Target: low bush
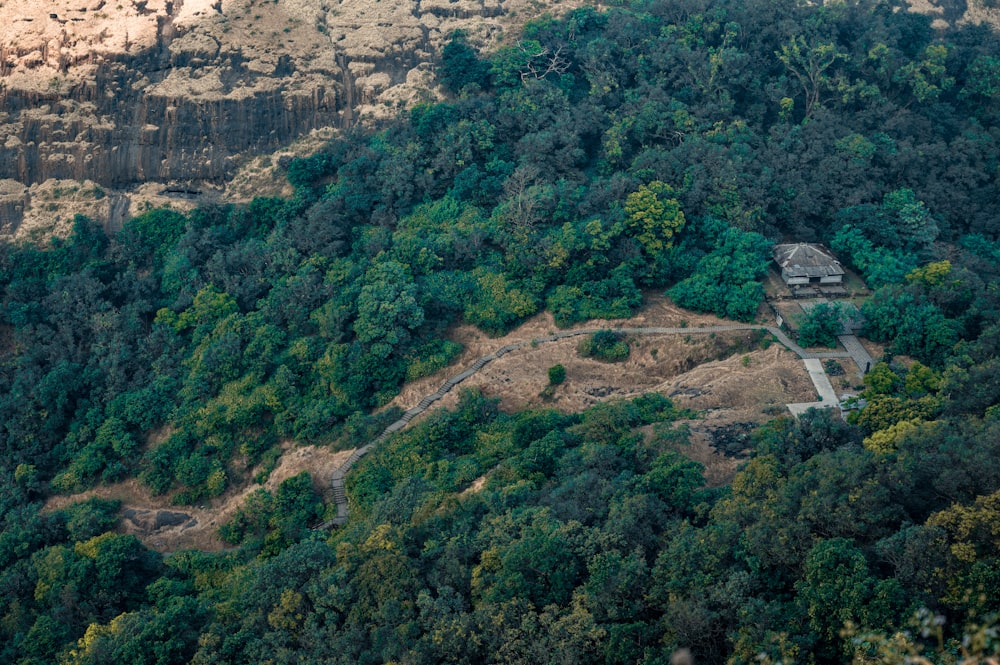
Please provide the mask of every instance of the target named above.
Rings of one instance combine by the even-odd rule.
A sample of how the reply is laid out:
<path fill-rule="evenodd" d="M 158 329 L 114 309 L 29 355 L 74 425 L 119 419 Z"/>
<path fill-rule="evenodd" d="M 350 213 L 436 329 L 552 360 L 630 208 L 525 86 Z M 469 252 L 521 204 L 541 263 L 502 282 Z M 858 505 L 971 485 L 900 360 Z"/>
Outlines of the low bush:
<path fill-rule="evenodd" d="M 606 362 L 618 362 L 627 359 L 630 353 L 630 348 L 627 342 L 621 334 L 610 330 L 602 330 L 584 339 L 578 347 L 579 354 L 584 357 L 591 357 Z"/>

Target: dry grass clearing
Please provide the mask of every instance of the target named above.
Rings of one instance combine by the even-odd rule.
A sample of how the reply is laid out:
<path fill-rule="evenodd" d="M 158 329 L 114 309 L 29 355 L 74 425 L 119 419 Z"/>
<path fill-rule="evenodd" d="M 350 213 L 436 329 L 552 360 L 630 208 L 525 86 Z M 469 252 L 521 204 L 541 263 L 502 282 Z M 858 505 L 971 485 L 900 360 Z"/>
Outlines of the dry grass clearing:
<path fill-rule="evenodd" d="M 495 360 L 461 386 L 478 388 L 486 395 L 500 398 L 501 408 L 510 411 L 536 407 L 552 407 L 567 412 L 578 412 L 604 400 L 634 397 L 654 390 L 668 396 L 679 406 L 699 411 L 703 417 L 687 423 L 692 433 L 690 444 L 678 449 L 706 466 L 706 480 L 711 487 L 727 483 L 739 462 L 713 449 L 713 433 L 728 427 L 765 421 L 781 411 L 787 403 L 815 400 L 814 389 L 800 359 L 777 343 L 761 349 L 754 331 L 735 331 L 717 334 L 646 335 L 630 337 L 630 358 L 618 363 L 606 363 L 578 356 L 579 338 L 530 345 Z M 52 497 L 46 505 L 48 511 L 94 496 L 122 501 L 124 532 L 136 534 L 149 548 L 164 552 L 186 549 L 216 551 L 225 548 L 216 531 L 243 503 L 249 493 L 263 486 L 248 481 L 232 487 L 224 495 L 197 506 L 174 506 L 170 495 L 153 496 L 134 479 L 120 483 L 101 486 L 78 495 Z M 461 357 L 451 366 L 405 387 L 392 403 L 407 409 L 476 359 L 510 343 L 548 335 L 557 329 L 549 313 L 539 314 L 506 336 L 492 339 L 471 326 L 459 325 L 452 330 L 451 338 L 465 345 Z M 333 452 L 314 446 L 296 446 L 286 441 L 284 453 L 263 487 L 273 491 L 283 480 L 305 470 L 310 473 L 318 491 L 327 492 L 331 473 L 352 451 Z M 660 295 L 647 295 L 647 304 L 633 319 L 583 322 L 578 328 L 621 326 L 691 327 L 725 325 L 727 321 L 682 310 Z M 548 382 L 547 368 L 559 363 L 566 367 L 566 380 L 547 397 L 540 395 Z M 453 391 L 431 408 L 449 408 L 457 403 L 460 390 Z M 233 476 L 252 478 L 254 469 L 242 469 Z M 151 435 L 150 445 L 156 445 L 168 432 Z"/>
<path fill-rule="evenodd" d="M 332 473 L 350 454 L 351 450 L 336 452 L 310 445 L 294 447 L 289 442 L 284 445 L 285 452 L 264 484 L 246 483 L 231 488 L 222 495 L 197 506 L 179 506 L 172 504 L 172 494 L 152 496 L 147 488 L 134 479 L 98 487 L 73 496 L 56 496 L 49 499 L 42 510 L 56 510 L 73 503 L 94 497 L 117 500 L 122 503 L 122 532 L 136 535 L 147 547 L 160 552 L 170 552 L 185 549 L 195 549 L 205 551 L 220 551 L 228 546 L 218 536 L 217 531 L 243 504 L 249 494 L 261 488 L 274 492 L 282 481 L 303 471 L 308 471 L 317 490 L 326 493 Z"/>

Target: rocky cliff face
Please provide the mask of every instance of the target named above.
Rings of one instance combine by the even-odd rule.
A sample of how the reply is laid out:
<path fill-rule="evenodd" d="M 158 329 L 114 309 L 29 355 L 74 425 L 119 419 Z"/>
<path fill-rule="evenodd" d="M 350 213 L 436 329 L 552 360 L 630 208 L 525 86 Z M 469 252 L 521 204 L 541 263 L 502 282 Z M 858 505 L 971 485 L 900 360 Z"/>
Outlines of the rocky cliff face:
<path fill-rule="evenodd" d="M 231 170 L 234 154 L 276 146 L 317 125 L 339 123 L 338 86 L 331 69 L 315 68 L 313 73 L 326 79 L 298 89 L 293 82 L 296 67 L 290 54 L 267 53 L 281 50 L 274 42 L 251 62 L 237 33 L 227 44 L 214 36 L 232 33 L 221 3 L 149 2 L 127 0 L 112 7 L 102 0 L 87 4 L 25 1 L 6 3 L 0 11 L 0 25 L 16 26 L 0 44 L 0 75 L 3 81 L 3 135 L 7 137 L 0 149 L 0 175 L 29 185 L 51 179 L 90 179 L 107 187 L 120 187 L 143 181 L 220 180 Z"/>
<path fill-rule="evenodd" d="M 0 4 L 0 236 L 37 237 L 64 230 L 75 212 L 93 215 L 113 229 L 140 204 L 187 206 L 212 197 L 236 198 L 280 191 L 259 176 L 271 167 L 250 162 L 255 155 L 267 155 L 320 128 L 340 128 L 368 117 L 391 115 L 413 102 L 437 96 L 433 64 L 452 31 L 462 29 L 472 43 L 488 50 L 516 34 L 520 24 L 545 12 L 563 12 L 589 0 L 3 0 Z M 937 25 L 966 21 L 1000 23 L 997 12 L 963 0 L 909 0 L 912 10 L 935 15 Z M 48 201 L 52 193 L 76 189 L 76 195 Z M 108 198 L 86 198 L 98 186 Z M 226 188 L 235 176 L 239 186 Z"/>
<path fill-rule="evenodd" d="M 117 193 L 145 183 L 160 183 L 159 194 L 186 197 L 225 185 L 249 156 L 274 151 L 320 127 L 343 127 L 367 116 L 391 114 L 414 100 L 435 96 L 432 62 L 452 31 L 462 28 L 473 42 L 490 49 L 523 21 L 540 15 L 545 9 L 564 10 L 582 3 L 553 0 L 6 0 L 0 6 L 0 234 L 14 233 L 32 206 L 31 192 L 49 181 L 78 181 L 81 192 L 98 186 L 111 193 L 107 223 L 113 226 L 129 210 Z"/>

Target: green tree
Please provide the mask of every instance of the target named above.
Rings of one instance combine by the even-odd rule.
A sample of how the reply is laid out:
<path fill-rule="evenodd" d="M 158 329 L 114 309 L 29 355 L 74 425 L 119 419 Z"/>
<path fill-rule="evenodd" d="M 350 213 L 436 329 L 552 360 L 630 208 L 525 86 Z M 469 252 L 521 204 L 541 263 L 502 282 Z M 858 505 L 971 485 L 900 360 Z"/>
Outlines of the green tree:
<path fill-rule="evenodd" d="M 100 665 L 116 663 L 131 663 L 135 665 L 164 665 L 171 663 L 190 661 L 196 650 L 199 632 L 208 617 L 204 603 L 188 596 L 168 598 L 164 610 L 144 608 L 137 611 L 120 614 L 106 624 L 91 624 L 72 650 L 60 662 L 64 665 Z"/>
<path fill-rule="evenodd" d="M 652 463 L 649 470 L 643 477 L 644 489 L 662 499 L 666 505 L 680 512 L 685 512 L 691 510 L 696 490 L 704 484 L 704 466 L 689 459 L 678 453 L 666 452 L 659 455 Z"/>
<path fill-rule="evenodd" d="M 798 332 L 799 341 L 804 347 L 821 346 L 832 348 L 837 346 L 837 336 L 843 333 L 843 327 L 841 319 L 841 307 L 836 303 L 820 303 L 809 308 L 801 321 Z"/>
<path fill-rule="evenodd" d="M 712 312 L 720 316 L 743 320 L 752 320 L 764 298 L 764 289 L 759 280 L 766 273 L 770 260 L 770 242 L 756 232 L 744 232 L 716 221 L 709 221 L 699 233 L 707 235 L 717 230 L 720 234 L 712 239 L 714 248 L 699 260 L 692 276 L 681 281 L 669 290 L 668 294 L 678 305 L 700 311 Z"/>
<path fill-rule="evenodd" d="M 877 247 L 859 227 L 845 224 L 836 234 L 831 242 L 831 247 L 850 262 L 863 276 L 868 285 L 875 288 L 891 284 L 903 283 L 905 276 L 917 266 L 917 258 L 911 253 L 891 251 L 883 247 Z M 895 228 L 889 223 L 885 223 L 886 228 Z"/>
<path fill-rule="evenodd" d="M 648 254 L 654 257 L 673 246 L 674 237 L 684 227 L 686 219 L 675 196 L 673 188 L 661 181 L 651 181 L 628 196 L 625 201 L 626 227 L 632 236 L 636 238 Z"/>
<path fill-rule="evenodd" d="M 157 267 L 161 267 L 166 256 L 184 233 L 187 219 L 183 214 L 168 208 L 155 208 L 126 221 L 115 239 L 129 252 L 134 251 L 142 253 L 142 258 L 146 260 L 153 259 Z"/>
<path fill-rule="evenodd" d="M 477 52 L 467 42 L 464 33 L 456 31 L 441 52 L 442 61 L 438 73 L 442 83 L 453 92 L 457 93 L 470 84 L 478 85 L 482 89 L 490 88 L 490 63 L 479 58 Z"/>
<path fill-rule="evenodd" d="M 940 366 L 959 340 L 959 322 L 946 317 L 938 306 L 929 301 L 921 294 L 898 288 L 887 288 L 880 289 L 860 308 L 866 320 L 866 329 L 873 340 L 891 342 L 893 352 L 915 356 L 930 366 Z"/>
<path fill-rule="evenodd" d="M 76 542 L 84 541 L 111 530 L 117 525 L 119 520 L 118 513 L 120 506 L 120 501 L 105 500 L 97 498 L 92 498 L 85 501 L 72 504 L 61 510 L 60 514 L 66 518 L 66 527 L 70 540 Z"/>
<path fill-rule="evenodd" d="M 405 266 L 395 261 L 378 261 L 365 275 L 357 303 L 358 316 L 353 326 L 359 342 L 366 344 L 381 343 L 396 346 L 408 341 L 413 330 L 424 322 L 424 313 L 418 302 L 418 290 Z"/>
<path fill-rule="evenodd" d="M 796 585 L 798 602 L 803 606 L 810 626 L 821 641 L 820 653 L 835 658 L 850 648 L 840 640 L 840 632 L 848 622 L 858 625 L 868 625 L 883 629 L 891 627 L 897 619 L 897 612 L 903 608 L 899 606 L 900 587 L 892 580 L 878 580 L 873 578 L 864 554 L 849 540 L 842 538 L 819 541 L 810 551 L 805 560 L 802 580 Z"/>
<path fill-rule="evenodd" d="M 472 272 L 476 277 L 476 289 L 473 297 L 466 307 L 464 314 L 465 319 L 492 334 L 501 334 L 521 320 L 537 311 L 538 305 L 535 296 L 521 285 L 510 281 L 504 274 L 478 268 Z"/>
<path fill-rule="evenodd" d="M 954 85 L 955 81 L 954 77 L 948 76 L 946 64 L 949 53 L 948 47 L 943 44 L 933 44 L 927 46 L 922 54 L 921 59 L 912 61 L 899 69 L 895 74 L 896 81 L 908 87 L 916 100 L 922 103 L 926 103 L 936 101 L 942 92 L 946 91 Z"/>
<path fill-rule="evenodd" d="M 200 341 L 212 331 L 218 323 L 239 312 L 239 308 L 234 298 L 229 294 L 219 290 L 213 285 L 209 284 L 199 290 L 195 295 L 191 306 L 178 314 L 167 308 L 157 311 L 156 322 L 169 325 L 179 332 L 193 328 L 192 338 L 196 343 Z"/>
<path fill-rule="evenodd" d="M 887 223 L 891 224 L 902 240 L 904 248 L 917 251 L 926 250 L 939 234 L 939 229 L 926 205 L 921 201 L 916 199 L 915 193 L 911 189 L 903 188 L 885 194 L 881 207 Z"/>
<path fill-rule="evenodd" d="M 546 306 L 559 326 L 567 326 L 577 322 L 595 318 L 629 318 L 642 303 L 642 294 L 626 270 L 616 269 L 611 278 L 599 281 L 587 281 L 575 286 L 560 285 L 555 288 L 546 300 Z"/>

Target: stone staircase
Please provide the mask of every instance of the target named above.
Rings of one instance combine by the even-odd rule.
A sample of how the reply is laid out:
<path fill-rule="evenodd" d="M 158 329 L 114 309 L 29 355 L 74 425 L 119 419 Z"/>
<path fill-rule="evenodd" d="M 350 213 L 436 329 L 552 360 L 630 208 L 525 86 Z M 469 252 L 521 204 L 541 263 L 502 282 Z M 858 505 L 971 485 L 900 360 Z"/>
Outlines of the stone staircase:
<path fill-rule="evenodd" d="M 379 444 L 394 433 L 403 429 L 414 419 L 458 385 L 497 358 L 524 347 L 580 336 L 588 335 L 607 330 L 628 335 L 710 334 L 724 332 L 754 330 L 767 331 L 791 351 L 803 359 L 853 358 L 863 374 L 865 367 L 864 362 L 870 362 L 871 358 L 854 335 L 845 335 L 838 338 L 844 344 L 846 351 L 812 353 L 799 346 L 777 327 L 746 324 L 695 327 L 640 327 L 634 328 L 616 327 L 579 329 L 559 332 L 551 335 L 509 344 L 488 355 L 480 357 L 468 368 L 445 381 L 438 390 L 422 398 L 416 406 L 406 411 L 398 420 L 386 427 L 384 431 L 370 443 L 358 449 L 339 467 L 333 472 L 331 486 L 333 499 L 337 507 L 337 516 L 315 528 L 324 530 L 345 524 L 348 518 L 349 508 L 344 479 L 352 467 Z M 856 350 L 859 346 L 867 360 Z"/>

